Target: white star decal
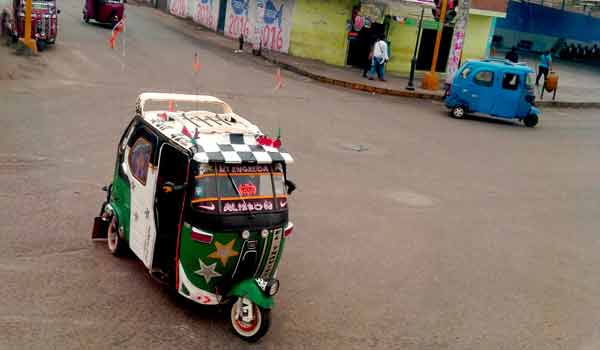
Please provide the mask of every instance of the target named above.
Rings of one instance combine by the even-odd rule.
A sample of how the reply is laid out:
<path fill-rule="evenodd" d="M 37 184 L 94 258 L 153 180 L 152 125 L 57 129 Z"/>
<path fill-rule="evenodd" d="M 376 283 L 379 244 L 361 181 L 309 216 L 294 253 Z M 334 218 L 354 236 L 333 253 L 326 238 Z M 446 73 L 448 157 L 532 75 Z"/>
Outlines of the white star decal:
<path fill-rule="evenodd" d="M 212 278 L 223 276 L 221 274 L 215 271 L 216 266 L 216 262 L 210 265 L 208 265 L 204 264 L 202 260 L 197 260 L 199 261 L 200 269 L 196 271 L 193 272 L 205 278 L 206 283 L 209 283 Z"/>

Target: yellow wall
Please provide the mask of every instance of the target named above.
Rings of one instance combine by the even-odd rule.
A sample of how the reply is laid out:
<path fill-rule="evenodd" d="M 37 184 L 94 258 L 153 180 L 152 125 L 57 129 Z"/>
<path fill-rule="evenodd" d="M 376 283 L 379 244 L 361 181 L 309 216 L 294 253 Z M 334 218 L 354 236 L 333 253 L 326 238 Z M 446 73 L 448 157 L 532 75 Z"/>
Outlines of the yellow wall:
<path fill-rule="evenodd" d="M 389 27 L 388 38 L 391 47 L 390 60 L 386 67 L 386 70 L 397 73 L 408 73 L 410 70 L 410 65 L 416 43 L 417 29 L 417 25 L 400 24 L 396 22 L 392 22 Z"/>
<path fill-rule="evenodd" d="M 488 40 L 490 34 L 492 21 L 492 17 L 470 14 L 469 21 L 465 38 L 465 45 L 463 51 L 463 62 L 467 59 L 476 59 L 485 58 Z"/>
<path fill-rule="evenodd" d="M 357 4 L 359 0 L 332 0 L 328 1 L 314 0 L 296 0 L 295 10 L 293 15 L 289 54 L 296 56 L 317 59 L 333 65 L 344 66 L 346 62 L 348 41 L 347 36 L 347 22 L 350 18 L 353 5 Z M 389 27 L 388 39 L 391 44 L 391 58 L 385 70 L 403 75 L 410 71 L 410 63 L 415 45 L 417 28 L 416 24 L 401 24 L 392 20 Z M 465 45 L 463 53 L 463 60 L 471 58 L 483 58 L 485 55 L 492 22 L 492 17 L 470 14 L 465 41 Z M 432 27 L 429 22 L 426 27 Z"/>
<path fill-rule="evenodd" d="M 314 0 L 296 0 L 292 23 L 289 54 L 296 56 L 317 59 L 335 65 L 345 65 L 347 52 L 347 22 L 350 18 L 353 5 L 359 2 L 355 0 L 332 0 L 328 1 Z"/>

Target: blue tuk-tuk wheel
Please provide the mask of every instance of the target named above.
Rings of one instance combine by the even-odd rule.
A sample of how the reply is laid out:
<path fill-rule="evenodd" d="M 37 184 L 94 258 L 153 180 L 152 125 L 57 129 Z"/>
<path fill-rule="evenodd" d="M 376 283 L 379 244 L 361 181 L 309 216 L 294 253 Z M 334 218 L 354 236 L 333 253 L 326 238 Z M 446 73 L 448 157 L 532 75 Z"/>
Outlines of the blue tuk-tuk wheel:
<path fill-rule="evenodd" d="M 450 112 L 451 116 L 457 119 L 461 119 L 465 117 L 466 113 L 466 111 L 464 107 L 460 105 L 456 105 L 458 106 L 453 107 Z"/>
<path fill-rule="evenodd" d="M 538 123 L 539 119 L 537 115 L 533 114 L 530 114 L 523 119 L 524 125 L 527 127 L 535 127 Z"/>

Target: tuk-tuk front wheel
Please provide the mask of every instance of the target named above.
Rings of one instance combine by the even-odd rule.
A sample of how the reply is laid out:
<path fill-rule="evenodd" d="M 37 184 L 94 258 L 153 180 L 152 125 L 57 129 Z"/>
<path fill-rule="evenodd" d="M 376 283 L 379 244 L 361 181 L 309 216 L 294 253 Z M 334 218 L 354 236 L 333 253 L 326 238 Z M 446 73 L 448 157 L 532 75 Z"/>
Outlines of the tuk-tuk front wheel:
<path fill-rule="evenodd" d="M 235 333 L 244 340 L 248 342 L 256 342 L 267 333 L 270 325 L 270 310 L 261 308 L 245 297 L 241 297 L 231 306 L 231 324 Z"/>
<path fill-rule="evenodd" d="M 108 228 L 107 239 L 108 247 L 110 252 L 115 256 L 124 256 L 127 250 L 127 245 L 126 241 L 121 238 L 119 234 L 118 225 L 118 221 L 116 215 L 113 215 L 110 223 Z"/>
<path fill-rule="evenodd" d="M 529 127 L 533 127 L 536 126 L 539 120 L 538 116 L 534 114 L 533 114 L 526 116 L 523 120 L 525 126 Z"/>
<path fill-rule="evenodd" d="M 456 106 L 451 109 L 451 116 L 457 119 L 461 119 L 465 117 L 466 112 L 463 106 Z"/>

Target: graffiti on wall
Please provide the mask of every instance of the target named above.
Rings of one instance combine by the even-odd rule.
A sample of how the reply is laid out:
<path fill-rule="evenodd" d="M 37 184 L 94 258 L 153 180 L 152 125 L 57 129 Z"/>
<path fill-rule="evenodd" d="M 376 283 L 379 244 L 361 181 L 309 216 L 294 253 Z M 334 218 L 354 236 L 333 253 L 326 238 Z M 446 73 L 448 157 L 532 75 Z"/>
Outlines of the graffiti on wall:
<path fill-rule="evenodd" d="M 193 21 L 213 30 L 217 29 L 218 18 L 219 4 L 219 0 L 196 0 L 196 8 L 192 17 Z"/>
<path fill-rule="evenodd" d="M 262 41 L 262 47 L 275 51 L 284 52 L 288 52 L 293 8 L 295 4 L 295 0 L 231 0 L 228 4 L 227 9 L 225 27 L 225 34 L 230 37 L 238 38 L 242 33 L 247 41 L 257 44 Z"/>
<path fill-rule="evenodd" d="M 450 55 L 448 59 L 446 81 L 447 85 L 451 83 L 454 76 L 460 65 L 464 44 L 465 34 L 468 23 L 468 10 L 470 5 L 469 0 L 463 0 L 458 11 L 458 18 L 454 29 L 451 47 Z"/>
<path fill-rule="evenodd" d="M 250 32 L 250 24 L 249 22 L 251 18 L 249 8 L 250 0 L 231 0 L 228 4 L 227 8 L 225 28 L 225 34 L 230 37 L 237 38 L 241 35 L 247 38 Z"/>

